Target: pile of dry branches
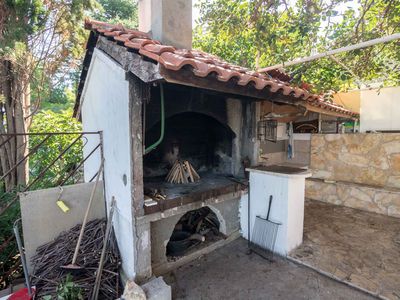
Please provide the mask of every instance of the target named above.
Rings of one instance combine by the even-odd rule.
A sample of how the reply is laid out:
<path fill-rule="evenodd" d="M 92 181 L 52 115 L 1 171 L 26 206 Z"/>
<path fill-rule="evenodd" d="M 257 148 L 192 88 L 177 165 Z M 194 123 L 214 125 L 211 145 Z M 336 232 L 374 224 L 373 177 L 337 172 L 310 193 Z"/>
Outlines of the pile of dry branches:
<path fill-rule="evenodd" d="M 92 293 L 96 277 L 96 273 L 99 263 L 107 223 L 103 220 L 95 220 L 87 223 L 78 255 L 77 264 L 84 269 L 72 272 L 60 268 L 71 263 L 75 247 L 78 237 L 81 225 L 77 225 L 68 231 L 61 234 L 53 241 L 41 246 L 37 249 L 36 254 L 32 259 L 33 270 L 32 283 L 36 286 L 37 292 L 36 296 L 38 300 L 48 295 L 57 300 L 57 290 L 65 279 L 69 272 L 72 276 L 74 285 L 81 291 L 82 299 L 89 299 Z M 101 280 L 99 295 L 99 299 L 117 299 L 120 294 L 119 277 L 118 270 L 120 263 L 119 253 L 114 234 L 112 233 L 107 249 Z"/>
<path fill-rule="evenodd" d="M 181 184 L 188 183 L 192 183 L 200 180 L 200 177 L 191 164 L 186 160 L 183 161 L 177 160 L 174 164 L 166 177 L 166 181 L 170 183 Z"/>

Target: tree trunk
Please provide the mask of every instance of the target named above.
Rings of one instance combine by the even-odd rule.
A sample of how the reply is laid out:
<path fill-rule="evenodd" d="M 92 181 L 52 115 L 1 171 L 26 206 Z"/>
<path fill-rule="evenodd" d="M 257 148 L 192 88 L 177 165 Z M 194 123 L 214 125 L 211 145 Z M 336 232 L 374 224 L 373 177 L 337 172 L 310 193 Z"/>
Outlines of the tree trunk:
<path fill-rule="evenodd" d="M 0 91 L 1 99 L 0 126 L 0 134 L 6 134 L 27 133 L 25 118 L 30 99 L 29 77 L 24 71 L 20 72 L 23 68 L 17 71 L 10 60 L 0 60 Z M 17 163 L 24 158 L 28 150 L 27 138 L 23 135 L 18 135 L 10 137 L 9 135 L 2 135 L 0 139 L 0 144 L 6 143 L 0 147 L 0 152 L 1 176 L 12 170 L 4 179 L 4 189 L 8 192 L 20 186 L 26 186 L 28 179 L 28 165 L 26 160 L 16 167 Z"/>
<path fill-rule="evenodd" d="M 14 89 L 13 106 L 14 112 L 14 125 L 15 133 L 27 133 L 26 118 L 25 109 L 26 111 L 26 101 L 30 98 L 29 77 L 26 73 L 21 71 L 19 72 L 14 72 L 14 83 L 13 87 Z M 27 136 L 23 135 L 18 135 L 15 139 L 16 148 L 15 151 L 15 165 L 20 161 L 27 155 L 28 147 L 27 141 Z M 28 172 L 27 173 L 28 163 L 26 160 L 18 166 L 17 166 L 15 170 L 16 174 L 16 182 L 18 186 L 26 185 Z"/>

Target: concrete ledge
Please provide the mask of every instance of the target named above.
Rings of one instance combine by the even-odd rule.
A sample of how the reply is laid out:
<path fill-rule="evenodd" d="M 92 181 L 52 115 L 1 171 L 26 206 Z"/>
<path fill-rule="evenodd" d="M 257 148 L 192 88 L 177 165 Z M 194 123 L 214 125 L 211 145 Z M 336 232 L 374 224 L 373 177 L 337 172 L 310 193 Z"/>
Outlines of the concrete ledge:
<path fill-rule="evenodd" d="M 379 186 L 375 185 L 367 184 L 352 182 L 337 180 L 331 180 L 320 178 L 314 177 L 310 177 L 312 178 L 307 178 L 307 180 L 311 181 L 327 183 L 332 183 L 350 186 L 355 187 L 362 187 L 367 189 L 382 190 L 388 192 L 392 192 L 396 193 L 396 192 L 400 194 L 400 188 L 391 187 Z"/>
<path fill-rule="evenodd" d="M 225 239 L 216 242 L 210 245 L 195 252 L 189 254 L 175 261 L 171 262 L 163 263 L 159 265 L 152 265 L 154 275 L 161 275 L 173 270 L 194 260 L 201 256 L 209 253 L 235 240 L 241 236 L 239 231 L 236 231 L 229 236 Z"/>
<path fill-rule="evenodd" d="M 152 222 L 171 217 L 177 215 L 206 206 L 211 205 L 222 202 L 236 200 L 241 197 L 242 194 L 246 193 L 246 191 L 236 191 L 238 192 L 229 193 L 216 197 L 210 198 L 204 201 L 195 202 L 180 206 L 169 209 L 162 212 L 157 212 L 152 214 L 141 216 L 136 219 L 138 224 L 143 224 Z"/>

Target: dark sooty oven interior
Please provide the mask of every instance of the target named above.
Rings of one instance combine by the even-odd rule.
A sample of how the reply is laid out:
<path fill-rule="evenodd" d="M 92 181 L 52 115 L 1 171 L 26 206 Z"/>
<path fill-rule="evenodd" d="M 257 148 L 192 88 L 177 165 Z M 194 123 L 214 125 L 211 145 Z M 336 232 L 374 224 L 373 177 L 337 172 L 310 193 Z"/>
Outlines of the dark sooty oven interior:
<path fill-rule="evenodd" d="M 149 214 L 194 202 L 202 201 L 240 190 L 243 186 L 227 177 L 236 174 L 240 160 L 239 155 L 240 151 L 236 144 L 236 134 L 229 125 L 235 119 L 235 124 L 242 123 L 243 117 L 240 108 L 238 114 L 234 114 L 232 103 L 225 97 L 221 95 L 210 95 L 198 89 L 165 84 L 164 95 L 165 134 L 160 145 L 144 156 L 143 164 L 144 194 L 157 202 L 145 206 L 145 213 Z M 159 139 L 161 134 L 161 118 L 162 112 L 160 88 L 156 86 L 151 88 L 151 99 L 144 108 L 145 124 L 144 140 L 147 148 Z M 201 178 L 193 182 L 183 183 L 172 180 L 166 181 L 166 176 L 170 172 L 180 175 L 172 167 L 177 160 L 184 163 L 188 161 Z"/>
<path fill-rule="evenodd" d="M 144 176 L 148 177 L 165 176 L 173 164 L 177 159 L 188 160 L 199 173 L 210 172 L 217 174 L 231 174 L 232 164 L 232 139 L 235 137 L 233 131 L 226 125 L 221 123 L 214 118 L 201 113 L 191 112 L 184 112 L 171 116 L 165 120 L 165 135 L 162 143 L 154 150 L 144 157 Z M 160 135 L 160 122 L 158 122 L 146 132 L 146 141 L 156 141 Z"/>
<path fill-rule="evenodd" d="M 192 251 L 223 238 L 223 236 L 219 231 L 220 223 L 215 213 L 208 207 L 204 207 L 196 210 L 190 211 L 183 215 L 176 225 L 168 243 L 166 249 L 166 253 L 167 257 L 177 257 L 186 255 L 190 251 Z"/>

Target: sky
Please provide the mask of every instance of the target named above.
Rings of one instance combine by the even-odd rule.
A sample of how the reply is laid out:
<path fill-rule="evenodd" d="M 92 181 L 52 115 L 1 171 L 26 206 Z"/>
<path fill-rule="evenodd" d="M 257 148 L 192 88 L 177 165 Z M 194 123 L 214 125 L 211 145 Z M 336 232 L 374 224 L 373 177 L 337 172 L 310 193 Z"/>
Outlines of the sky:
<path fill-rule="evenodd" d="M 198 0 L 192 0 L 192 24 L 193 28 L 194 28 L 196 24 L 196 20 L 198 19 L 200 15 L 199 14 L 199 10 L 196 6 L 196 4 L 200 1 Z"/>

